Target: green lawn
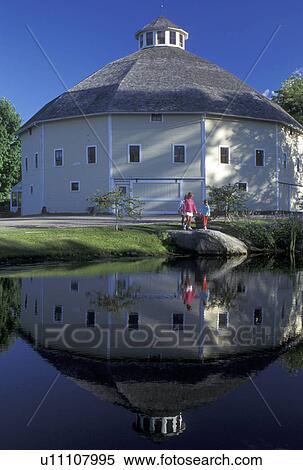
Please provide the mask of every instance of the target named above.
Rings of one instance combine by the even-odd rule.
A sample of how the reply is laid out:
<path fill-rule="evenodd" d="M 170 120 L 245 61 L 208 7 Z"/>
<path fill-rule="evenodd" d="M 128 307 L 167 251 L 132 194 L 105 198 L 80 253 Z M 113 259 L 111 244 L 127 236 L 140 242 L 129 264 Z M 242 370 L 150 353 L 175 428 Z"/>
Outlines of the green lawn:
<path fill-rule="evenodd" d="M 46 261 L 83 261 L 111 257 L 126 257 L 163 256 L 167 255 L 168 251 L 164 244 L 162 235 L 165 230 L 177 228 L 173 225 L 159 225 L 147 226 L 124 227 L 117 232 L 112 227 L 90 228 L 83 228 L 9 229 L 0 230 L 0 263 L 11 262 L 16 263 Z"/>

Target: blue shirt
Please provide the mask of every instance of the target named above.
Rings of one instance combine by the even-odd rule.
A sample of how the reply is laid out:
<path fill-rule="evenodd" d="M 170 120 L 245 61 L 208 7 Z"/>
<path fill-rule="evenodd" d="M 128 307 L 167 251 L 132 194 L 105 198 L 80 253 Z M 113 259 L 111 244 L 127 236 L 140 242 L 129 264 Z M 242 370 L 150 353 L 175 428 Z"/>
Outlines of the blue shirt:
<path fill-rule="evenodd" d="M 201 209 L 200 211 L 202 215 L 206 216 L 210 216 L 210 206 L 205 204 L 202 204 Z"/>

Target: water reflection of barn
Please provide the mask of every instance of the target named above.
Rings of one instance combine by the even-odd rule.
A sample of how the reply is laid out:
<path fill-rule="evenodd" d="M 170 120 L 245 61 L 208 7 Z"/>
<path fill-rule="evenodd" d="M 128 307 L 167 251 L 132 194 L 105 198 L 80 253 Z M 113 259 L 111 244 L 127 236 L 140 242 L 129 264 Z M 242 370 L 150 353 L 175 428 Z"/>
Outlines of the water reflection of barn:
<path fill-rule="evenodd" d="M 248 379 L 248 374 L 253 374 L 265 368 L 278 357 L 279 351 L 256 355 L 208 363 L 188 363 L 132 361 L 101 361 L 91 358 L 86 358 L 58 351 L 53 351 L 42 349 L 38 351 L 43 358 L 50 362 L 60 373 L 69 378 L 82 388 L 90 392 L 99 399 L 121 406 L 136 414 L 133 424 L 133 429 L 142 435 L 156 441 L 160 441 L 167 437 L 179 436 L 187 427 L 182 415 L 187 411 L 210 404 L 221 398 L 227 393 L 236 389 Z"/>
<path fill-rule="evenodd" d="M 38 333 L 39 353 L 67 377 L 102 400 L 124 407 L 137 414 L 132 427 L 139 433 L 160 442 L 164 437 L 180 435 L 185 429 L 183 413 L 191 409 L 212 403 L 238 387 L 247 379 L 247 375 L 263 369 L 277 357 L 279 349 L 274 349 L 300 333 L 302 328 L 301 304 L 302 300 L 301 273 L 292 274 L 264 269 L 253 271 L 240 264 L 241 260 L 224 262 L 215 260 L 170 265 L 159 265 L 157 269 L 134 272 L 112 272 L 108 275 L 85 276 L 77 274 L 45 278 L 26 278 L 22 280 L 22 304 L 21 325 L 25 334 L 32 338 Z M 194 342 L 182 346 L 179 342 L 172 347 L 131 346 L 123 341 L 114 341 L 117 331 L 123 330 L 130 335 L 140 335 L 140 329 L 145 325 L 154 326 L 158 324 L 166 325 L 178 340 L 185 339 L 188 326 L 195 326 Z M 225 341 L 219 341 L 231 326 L 236 330 L 244 325 L 251 334 L 248 344 L 243 344 L 239 341 L 232 345 Z M 185 307 L 179 287 L 186 276 L 190 276 L 192 283 L 197 294 L 190 310 Z M 109 331 L 100 344 L 71 342 L 71 333 L 77 330 L 82 334 Z M 205 326 L 211 331 L 217 341 L 211 344 L 196 342 Z M 206 303 L 200 291 L 206 274 L 209 296 Z M 253 335 L 260 331 L 266 331 L 264 342 L 255 342 Z M 57 332 L 69 329 L 69 335 L 49 335 L 48 327 Z M 174 314 L 183 315 L 183 323 L 174 324 Z M 44 348 L 47 339 L 49 349 Z"/>
<path fill-rule="evenodd" d="M 74 341 L 71 348 L 81 353 L 104 358 L 148 358 L 174 359 L 180 356 L 175 344 L 182 345 L 182 358 L 188 360 L 204 359 L 253 350 L 260 347 L 269 348 L 279 345 L 291 337 L 301 332 L 302 326 L 302 276 L 300 272 L 291 275 L 281 271 L 260 270 L 252 271 L 238 265 L 239 261 L 220 262 L 215 260 L 199 263 L 190 263 L 152 271 L 128 273 L 114 272 L 108 275 L 84 276 L 78 275 L 43 278 L 26 278 L 22 280 L 22 310 L 21 319 L 24 331 L 34 334 L 34 325 L 39 324 L 38 332 L 44 337 L 47 327 L 61 329 L 66 325 L 74 325 L 82 330 L 81 344 Z M 175 336 L 174 347 L 168 347 L 163 341 L 155 347 L 154 334 L 159 326 L 169 331 L 170 337 Z M 188 311 L 182 298 L 182 284 L 186 277 L 190 278 L 195 295 Z M 98 327 L 103 333 L 103 340 L 96 344 L 84 339 L 93 334 L 93 327 Z M 67 349 L 61 338 L 56 340 L 53 335 L 51 339 L 52 348 Z M 149 336 L 148 342 L 144 342 L 144 328 Z M 203 291 L 207 279 L 207 301 Z M 131 344 L 136 343 L 136 347 L 130 347 L 130 337 L 134 340 Z M 206 341 L 206 332 L 211 335 L 210 341 Z M 191 330 L 193 339 L 186 341 Z M 232 332 L 235 336 L 233 341 L 229 340 Z"/>

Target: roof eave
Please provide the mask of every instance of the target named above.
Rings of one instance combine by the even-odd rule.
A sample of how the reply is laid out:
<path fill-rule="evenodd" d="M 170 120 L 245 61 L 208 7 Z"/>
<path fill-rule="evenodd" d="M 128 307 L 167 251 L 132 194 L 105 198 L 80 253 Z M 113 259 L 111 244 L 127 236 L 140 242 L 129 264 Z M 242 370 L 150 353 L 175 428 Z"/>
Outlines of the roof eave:
<path fill-rule="evenodd" d="M 210 118 L 213 117 L 221 119 L 228 118 L 241 119 L 274 123 L 291 127 L 298 130 L 303 133 L 303 126 L 291 116 L 289 117 L 296 122 L 292 123 L 282 120 L 273 119 L 248 116 L 229 114 L 222 115 L 222 113 L 217 113 L 206 111 L 172 111 L 170 112 L 163 112 L 163 114 L 186 114 L 203 115 Z M 85 117 L 102 116 L 107 115 L 119 115 L 123 114 L 128 115 L 132 114 L 137 115 L 143 115 L 150 114 L 154 111 L 131 112 L 129 111 L 104 111 L 104 112 L 85 114 L 85 116 L 81 114 L 77 115 L 54 118 L 46 119 L 32 122 L 27 125 L 21 127 L 16 133 L 16 135 L 20 135 L 32 127 L 39 127 L 42 123 L 53 122 L 69 119 L 77 119 Z"/>

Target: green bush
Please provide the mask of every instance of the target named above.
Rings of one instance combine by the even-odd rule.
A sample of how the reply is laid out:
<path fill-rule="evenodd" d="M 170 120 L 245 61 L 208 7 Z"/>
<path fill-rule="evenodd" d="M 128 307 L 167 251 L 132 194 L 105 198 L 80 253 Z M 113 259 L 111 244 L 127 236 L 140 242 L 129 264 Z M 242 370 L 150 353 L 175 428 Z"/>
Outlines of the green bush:
<path fill-rule="evenodd" d="M 275 250 L 275 240 L 271 231 L 266 225 L 257 224 L 253 222 L 244 222 L 234 225 L 237 231 L 238 238 L 247 243 L 258 248 L 266 250 L 271 251 Z"/>

